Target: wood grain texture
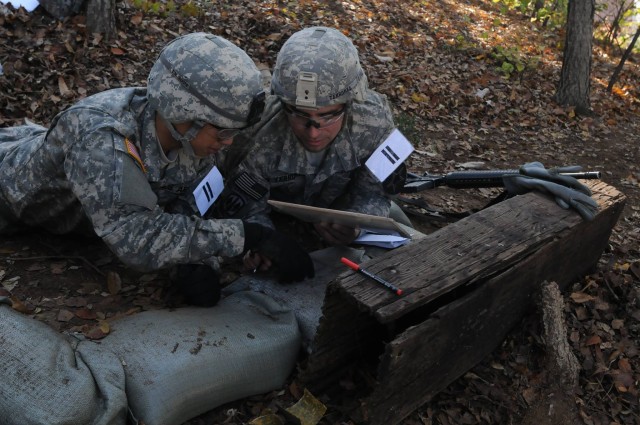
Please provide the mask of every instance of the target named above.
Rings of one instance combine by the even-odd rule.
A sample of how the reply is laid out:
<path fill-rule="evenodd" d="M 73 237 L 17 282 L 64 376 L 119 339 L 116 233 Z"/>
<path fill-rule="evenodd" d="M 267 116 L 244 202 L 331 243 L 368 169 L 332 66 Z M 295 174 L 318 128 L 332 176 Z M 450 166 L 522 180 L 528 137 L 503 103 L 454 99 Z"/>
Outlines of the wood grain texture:
<path fill-rule="evenodd" d="M 375 425 L 396 424 L 430 398 L 479 362 L 499 345 L 506 335 L 532 307 L 533 299 L 543 281 L 556 281 L 561 289 L 595 267 L 626 202 L 624 195 L 604 183 L 590 181 L 590 185 L 601 210 L 592 222 L 585 222 L 575 211 L 560 209 L 553 200 L 536 193 L 517 196 L 450 225 L 420 240 L 362 264 L 366 268 L 403 289 L 407 295 L 399 297 L 360 274 L 345 272 L 329 285 L 322 317 L 307 368 L 301 375 L 307 383 L 322 378 L 326 382 L 331 373 L 360 360 L 360 352 L 378 353 L 379 359 L 375 372 L 377 383 L 369 396 L 363 400 L 354 415 L 360 422 Z"/>

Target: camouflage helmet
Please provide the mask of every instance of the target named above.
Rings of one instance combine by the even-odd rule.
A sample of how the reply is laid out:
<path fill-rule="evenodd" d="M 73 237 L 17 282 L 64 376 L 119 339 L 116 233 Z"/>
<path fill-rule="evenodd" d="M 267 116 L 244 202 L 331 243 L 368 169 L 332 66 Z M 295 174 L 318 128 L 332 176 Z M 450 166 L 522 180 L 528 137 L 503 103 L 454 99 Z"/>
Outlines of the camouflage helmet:
<path fill-rule="evenodd" d="M 163 49 L 149 73 L 147 85 L 147 94 L 150 104 L 168 123 L 179 123 L 191 121 L 209 123 L 222 128 L 243 128 L 255 123 L 259 120 L 264 104 L 264 91 L 259 70 L 249 56 L 241 49 L 224 38 L 199 31 L 176 38 Z"/>
<path fill-rule="evenodd" d="M 360 63 L 357 50 L 349 38 L 336 29 L 324 27 L 310 27 L 293 34 L 284 44 L 278 54 L 272 77 L 271 87 L 272 93 L 278 96 L 284 103 L 307 108 L 318 108 L 330 105 L 348 103 L 353 100 L 360 102 L 364 100 L 367 87 L 367 79 Z"/>

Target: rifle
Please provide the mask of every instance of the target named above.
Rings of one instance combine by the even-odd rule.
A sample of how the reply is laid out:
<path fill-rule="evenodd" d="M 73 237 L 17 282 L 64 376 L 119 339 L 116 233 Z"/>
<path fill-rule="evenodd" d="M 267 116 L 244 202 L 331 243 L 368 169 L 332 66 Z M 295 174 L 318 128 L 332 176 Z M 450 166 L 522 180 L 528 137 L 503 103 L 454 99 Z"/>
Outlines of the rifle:
<path fill-rule="evenodd" d="M 520 174 L 519 170 L 516 169 L 506 170 L 455 171 L 442 175 L 437 175 L 426 173 L 419 175 L 411 172 L 407 172 L 404 185 L 399 193 L 413 193 L 442 186 L 445 186 L 458 189 L 475 188 L 504 187 L 502 176 L 509 174 Z M 559 173 L 559 174 L 573 177 L 577 179 L 600 179 L 602 174 L 598 171 L 589 171 L 587 172 L 575 172 Z"/>

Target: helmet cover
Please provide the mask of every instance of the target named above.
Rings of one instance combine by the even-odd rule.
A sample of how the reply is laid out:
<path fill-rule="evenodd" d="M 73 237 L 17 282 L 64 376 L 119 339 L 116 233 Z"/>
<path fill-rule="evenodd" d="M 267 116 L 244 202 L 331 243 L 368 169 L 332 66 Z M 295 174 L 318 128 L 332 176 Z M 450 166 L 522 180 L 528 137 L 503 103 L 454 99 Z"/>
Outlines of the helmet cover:
<path fill-rule="evenodd" d="M 151 105 L 167 122 L 178 123 L 193 121 L 202 121 L 223 128 L 243 128 L 256 122 L 260 117 L 264 104 L 264 92 L 259 71 L 253 61 L 243 50 L 224 38 L 206 33 L 200 32 L 185 35 L 177 38 L 165 46 L 148 75 L 147 94 Z"/>
<path fill-rule="evenodd" d="M 286 103 L 307 108 L 317 108 L 337 104 L 347 103 L 353 100 L 360 102 L 364 101 L 367 84 L 367 79 L 360 63 L 357 50 L 349 38 L 336 29 L 324 27 L 310 27 L 293 34 L 284 44 L 278 54 L 273 74 L 271 86 L 272 92 Z"/>

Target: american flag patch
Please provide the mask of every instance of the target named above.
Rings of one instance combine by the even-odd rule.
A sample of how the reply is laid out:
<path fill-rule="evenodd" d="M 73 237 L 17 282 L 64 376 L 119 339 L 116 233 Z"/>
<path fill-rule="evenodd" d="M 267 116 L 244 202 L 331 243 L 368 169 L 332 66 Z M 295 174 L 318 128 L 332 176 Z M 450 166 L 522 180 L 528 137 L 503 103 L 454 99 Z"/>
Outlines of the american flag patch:
<path fill-rule="evenodd" d="M 125 138 L 124 141 L 125 146 L 126 150 L 129 154 L 140 166 L 142 170 L 142 171 L 146 173 L 146 169 L 143 163 L 140 155 L 135 145 L 127 138 Z"/>
<path fill-rule="evenodd" d="M 239 176 L 236 177 L 233 183 L 240 191 L 246 194 L 254 200 L 258 200 L 264 196 L 267 193 L 268 189 L 260 184 L 250 175 L 246 172 L 242 172 Z"/>

